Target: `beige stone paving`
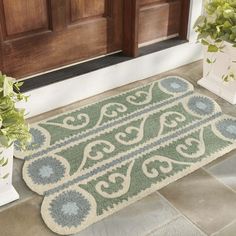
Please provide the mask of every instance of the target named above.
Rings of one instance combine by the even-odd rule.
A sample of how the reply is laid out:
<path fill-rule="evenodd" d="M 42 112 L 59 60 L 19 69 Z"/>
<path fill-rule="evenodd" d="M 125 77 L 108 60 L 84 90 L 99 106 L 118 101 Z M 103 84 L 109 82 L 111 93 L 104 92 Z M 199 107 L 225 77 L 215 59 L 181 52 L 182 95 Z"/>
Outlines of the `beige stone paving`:
<path fill-rule="evenodd" d="M 209 235 L 216 232 L 224 227 L 236 219 L 236 194 L 228 188 L 222 184 L 215 178 L 201 169 L 187 176 L 187 177 L 175 182 L 160 190 L 160 193 L 187 217 L 200 228 Z"/>

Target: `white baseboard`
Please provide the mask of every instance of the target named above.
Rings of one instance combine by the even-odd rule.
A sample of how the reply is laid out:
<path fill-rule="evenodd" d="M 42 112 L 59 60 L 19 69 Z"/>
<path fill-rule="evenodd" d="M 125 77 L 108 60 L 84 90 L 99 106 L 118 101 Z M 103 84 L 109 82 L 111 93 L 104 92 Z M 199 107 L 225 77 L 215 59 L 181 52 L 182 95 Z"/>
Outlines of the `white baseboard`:
<path fill-rule="evenodd" d="M 20 106 L 25 106 L 29 118 L 37 115 L 72 103 L 106 91 L 129 83 L 147 78 L 158 74 L 198 60 L 202 58 L 202 54 L 201 45 L 191 42 L 193 43 L 186 43 L 134 59 L 88 73 L 83 75 L 62 81 L 27 92 L 26 95 L 30 96 L 28 103 L 19 105 Z"/>

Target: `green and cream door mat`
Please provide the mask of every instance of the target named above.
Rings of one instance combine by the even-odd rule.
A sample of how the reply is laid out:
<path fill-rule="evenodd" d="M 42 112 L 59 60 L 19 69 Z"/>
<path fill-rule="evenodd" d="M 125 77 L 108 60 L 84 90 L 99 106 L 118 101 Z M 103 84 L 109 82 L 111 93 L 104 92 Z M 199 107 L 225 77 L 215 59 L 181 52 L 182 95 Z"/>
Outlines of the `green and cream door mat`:
<path fill-rule="evenodd" d="M 56 233 L 65 235 L 79 232 L 90 225 L 112 214 L 174 181 L 188 174 L 230 151 L 236 147 L 236 118 L 222 114 L 220 107 L 210 98 L 194 92 L 191 84 L 182 78 L 175 76 L 170 76 L 157 81 L 67 113 L 56 116 L 32 125 L 31 132 L 33 137 L 32 142 L 25 153 L 18 152 L 16 144 L 16 156 L 25 160 L 23 171 L 23 177 L 26 183 L 31 189 L 44 197 L 41 209 L 42 218 L 50 229 Z"/>

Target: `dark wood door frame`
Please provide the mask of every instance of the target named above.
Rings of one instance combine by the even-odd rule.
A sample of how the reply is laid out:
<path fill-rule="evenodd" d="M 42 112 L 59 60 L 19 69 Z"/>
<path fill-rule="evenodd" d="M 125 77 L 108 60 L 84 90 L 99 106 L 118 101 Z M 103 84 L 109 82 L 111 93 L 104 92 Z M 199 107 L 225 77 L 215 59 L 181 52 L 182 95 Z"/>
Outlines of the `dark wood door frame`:
<path fill-rule="evenodd" d="M 124 11 L 123 30 L 123 54 L 126 56 L 133 57 L 137 57 L 138 55 L 138 36 L 139 18 L 140 0 L 124 0 Z"/>
<path fill-rule="evenodd" d="M 182 4 L 181 8 L 182 6 L 181 16 L 180 29 L 179 35 L 180 39 L 187 39 L 188 27 L 189 20 L 190 4 L 190 0 L 182 0 Z"/>

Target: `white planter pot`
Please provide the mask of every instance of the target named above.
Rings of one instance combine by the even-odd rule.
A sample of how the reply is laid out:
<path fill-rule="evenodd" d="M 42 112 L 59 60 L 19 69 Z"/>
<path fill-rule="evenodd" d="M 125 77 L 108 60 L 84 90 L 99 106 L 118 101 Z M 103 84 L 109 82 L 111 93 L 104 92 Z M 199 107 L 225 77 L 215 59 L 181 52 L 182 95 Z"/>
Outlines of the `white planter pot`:
<path fill-rule="evenodd" d="M 19 199 L 19 196 L 12 184 L 12 180 L 13 162 L 13 144 L 11 147 L 3 149 L 1 149 L 0 153 L 0 206 L 4 205 L 15 200 Z"/>
<path fill-rule="evenodd" d="M 204 87 L 219 96 L 226 100 L 232 104 L 236 104 L 236 81 L 225 82 L 222 80 L 222 76 L 226 74 L 230 65 L 231 69 L 234 73 L 236 76 L 236 63 L 233 63 L 233 61 L 236 61 L 236 48 L 232 47 L 232 45 L 226 42 L 225 43 L 224 52 L 213 53 L 209 53 L 205 48 L 204 52 L 203 73 L 203 77 L 202 79 L 198 81 L 198 84 Z M 216 62 L 212 64 L 207 63 L 207 58 L 209 58 L 213 62 L 216 58 Z"/>

